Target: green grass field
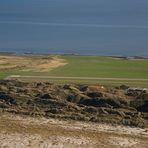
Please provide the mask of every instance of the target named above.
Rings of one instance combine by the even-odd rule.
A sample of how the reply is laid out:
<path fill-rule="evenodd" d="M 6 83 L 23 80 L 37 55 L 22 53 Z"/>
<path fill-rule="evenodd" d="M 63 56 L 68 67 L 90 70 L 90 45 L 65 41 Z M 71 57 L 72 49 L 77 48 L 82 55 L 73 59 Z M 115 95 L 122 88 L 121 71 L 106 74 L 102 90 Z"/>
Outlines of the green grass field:
<path fill-rule="evenodd" d="M 148 79 L 148 59 L 129 59 L 115 58 L 109 57 L 89 56 L 72 56 L 68 55 L 66 56 L 59 56 L 62 58 L 66 60 L 68 64 L 67 65 L 56 68 L 51 71 L 47 72 L 37 72 L 39 73 L 28 71 L 29 72 L 25 72 L 18 70 L 13 70 L 1 71 L 0 74 L 0 78 L 4 78 L 10 75 L 25 75 L 46 76 L 53 76 L 74 77 L 94 77 L 115 78 L 141 78 Z M 98 83 L 105 84 L 117 85 L 122 84 L 126 84 L 136 86 L 141 86 L 148 87 L 148 81 L 110 81 L 102 80 L 98 82 Z M 73 82 L 80 83 L 97 83 L 96 81 L 91 80 L 85 81 L 87 80 L 53 80 L 51 81 L 60 82 L 70 82 L 75 83 Z"/>
<path fill-rule="evenodd" d="M 148 78 L 148 59 L 123 59 L 107 57 L 87 56 L 63 56 L 61 57 L 67 60 L 69 64 L 66 65 L 53 70 L 50 73 L 50 75 L 57 76 L 69 76 L 88 77 L 106 77 L 125 78 Z"/>

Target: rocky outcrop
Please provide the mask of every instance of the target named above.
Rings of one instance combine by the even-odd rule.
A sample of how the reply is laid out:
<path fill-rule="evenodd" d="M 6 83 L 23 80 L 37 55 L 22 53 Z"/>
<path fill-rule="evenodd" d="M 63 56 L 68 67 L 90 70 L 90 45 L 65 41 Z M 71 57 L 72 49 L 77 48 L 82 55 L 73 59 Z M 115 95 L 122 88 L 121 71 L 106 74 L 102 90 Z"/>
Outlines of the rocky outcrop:
<path fill-rule="evenodd" d="M 0 80 L 0 111 L 6 113 L 4 112 L 9 112 L 15 114 L 20 114 L 32 116 L 40 116 L 49 117 L 70 119 L 77 120 L 81 120 L 95 122 L 103 122 L 115 124 L 121 124 L 139 126 L 148 126 L 148 93 L 145 91 L 133 90 L 126 86 L 122 86 L 117 88 L 111 88 L 99 86 L 75 85 L 57 85 L 52 83 L 46 82 L 29 83 L 11 80 Z"/>

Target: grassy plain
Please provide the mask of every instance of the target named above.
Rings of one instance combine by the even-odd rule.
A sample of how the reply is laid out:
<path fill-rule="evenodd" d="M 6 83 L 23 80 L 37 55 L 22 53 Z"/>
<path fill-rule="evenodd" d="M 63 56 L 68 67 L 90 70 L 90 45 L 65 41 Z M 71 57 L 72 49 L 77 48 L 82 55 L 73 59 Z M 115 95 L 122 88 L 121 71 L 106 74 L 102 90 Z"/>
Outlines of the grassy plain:
<path fill-rule="evenodd" d="M 62 56 L 67 62 L 68 64 L 62 67 L 57 67 L 59 68 L 53 69 L 50 73 L 50 75 L 58 76 L 62 76 L 87 77 L 101 77 L 120 78 L 148 78 L 148 59 L 125 59 L 108 57 L 90 56 Z"/>
<path fill-rule="evenodd" d="M 53 69 L 50 73 L 50 75 L 54 76 L 58 76 L 85 77 L 93 77 L 112 78 L 129 78 L 133 79 L 133 78 L 137 79 L 140 78 L 148 79 L 148 59 L 130 59 L 116 58 L 108 57 L 90 56 L 62 56 L 67 62 L 68 64 L 62 67 L 57 67 L 59 68 Z M 69 80 L 71 81 L 66 80 L 63 82 L 83 83 L 100 83 L 104 85 L 110 85 L 114 86 L 124 84 L 134 86 L 144 87 L 148 87 L 148 81 L 140 81 L 120 80 L 98 80 L 100 81 L 92 80 Z"/>
<path fill-rule="evenodd" d="M 20 58 L 20 57 L 7 58 L 7 57 L 0 58 L 0 77 L 1 79 L 7 77 L 11 75 L 19 75 L 42 76 L 73 77 L 91 77 L 95 78 L 99 77 L 106 78 L 121 78 L 148 79 L 148 59 L 132 59 L 116 58 L 110 57 L 88 56 L 79 56 L 69 55 L 65 55 L 63 56 L 42 56 L 36 57 L 32 56 Z M 119 81 L 111 80 L 76 80 L 64 79 L 66 80 L 60 79 L 50 79 L 51 81 L 59 83 L 65 83 L 63 82 L 70 83 L 94 83 L 98 83 L 110 85 L 116 85 L 125 84 L 135 86 L 141 86 L 148 87 L 148 80 L 142 81 L 137 81 L 123 80 Z M 4 63 L 3 59 L 4 60 L 7 59 Z M 29 64 L 28 62 L 29 59 Z"/>

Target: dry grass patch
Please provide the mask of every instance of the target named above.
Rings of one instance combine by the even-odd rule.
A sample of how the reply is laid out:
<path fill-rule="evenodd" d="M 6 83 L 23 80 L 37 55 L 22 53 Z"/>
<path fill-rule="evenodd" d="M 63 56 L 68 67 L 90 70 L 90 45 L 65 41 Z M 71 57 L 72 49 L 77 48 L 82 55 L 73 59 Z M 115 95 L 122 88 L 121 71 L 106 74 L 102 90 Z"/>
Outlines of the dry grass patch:
<path fill-rule="evenodd" d="M 26 56 L 4 55 L 0 55 L 0 70 L 17 70 L 15 69 L 22 71 L 40 72 L 47 72 L 55 68 L 66 65 L 68 63 L 65 60 L 60 58 L 60 56 Z"/>

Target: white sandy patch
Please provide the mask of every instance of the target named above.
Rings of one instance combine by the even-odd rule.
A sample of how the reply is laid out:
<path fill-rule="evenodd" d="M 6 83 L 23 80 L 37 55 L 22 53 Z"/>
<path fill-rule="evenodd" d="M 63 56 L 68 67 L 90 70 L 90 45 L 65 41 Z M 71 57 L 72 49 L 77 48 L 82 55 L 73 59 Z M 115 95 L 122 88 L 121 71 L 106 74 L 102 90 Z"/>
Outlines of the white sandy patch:
<path fill-rule="evenodd" d="M 28 125 L 39 125 L 43 126 L 50 125 L 56 125 L 61 127 L 65 129 L 69 129 L 82 130 L 80 129 L 88 130 L 104 132 L 113 133 L 128 135 L 136 136 L 140 136 L 147 137 L 148 139 L 148 128 L 143 128 L 133 127 L 117 125 L 111 125 L 103 123 L 104 124 L 98 123 L 93 123 L 83 122 L 75 121 L 71 120 L 67 121 L 56 119 L 51 118 L 47 119 L 43 117 L 41 118 L 34 118 L 28 117 L 26 118 L 18 116 L 16 114 L 15 118 L 14 115 L 9 115 L 9 119 L 11 119 L 11 121 L 16 121 L 23 124 Z M 2 118 L 6 119 L 8 118 L 7 115 L 1 115 L 0 121 L 1 119 Z"/>
<path fill-rule="evenodd" d="M 71 148 L 84 147 L 88 147 L 95 143 L 92 141 L 90 139 L 81 137 L 82 138 L 77 137 L 73 137 L 57 136 L 59 137 L 52 136 L 45 138 L 41 137 L 41 136 L 36 134 L 32 135 L 28 134 L 22 134 L 18 133 L 12 134 L 2 133 L 4 134 L 0 134 L 0 148 L 6 147 L 11 148 L 45 148 Z"/>
<path fill-rule="evenodd" d="M 66 121 L 55 119 L 49 118 L 51 119 L 41 118 L 22 117 L 15 115 L 10 114 L 6 115 L 0 115 L 0 148 L 6 148 L 4 147 L 11 148 L 100 148 L 132 148 L 148 148 L 148 133 L 147 129 L 135 128 L 120 126 L 115 126 L 104 124 L 98 124 L 82 122 Z M 19 127 L 19 131 L 14 132 L 13 128 Z M 40 129 L 39 131 L 36 129 Z"/>
<path fill-rule="evenodd" d="M 133 138 L 117 137 L 111 137 L 109 142 L 113 145 L 121 147 L 129 147 L 136 146 L 137 142 L 138 144 L 139 142 Z"/>

